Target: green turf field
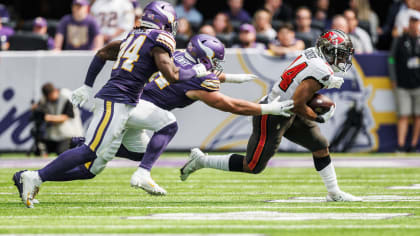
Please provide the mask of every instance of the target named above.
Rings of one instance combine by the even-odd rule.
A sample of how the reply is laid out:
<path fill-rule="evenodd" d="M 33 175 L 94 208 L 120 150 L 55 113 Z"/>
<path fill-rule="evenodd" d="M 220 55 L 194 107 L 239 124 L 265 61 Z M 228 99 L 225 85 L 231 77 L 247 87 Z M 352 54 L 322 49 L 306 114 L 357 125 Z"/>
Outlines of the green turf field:
<path fill-rule="evenodd" d="M 108 168 L 99 176 L 93 180 L 58 183 L 49 182 L 44 184 L 37 199 L 42 202 L 33 209 L 28 209 L 24 207 L 11 180 L 12 174 L 18 169 L 0 168 L 0 233 L 14 234 L 67 233 L 124 233 L 203 234 L 224 233 L 247 234 L 284 235 L 420 235 L 420 189 L 388 189 L 387 187 L 396 185 L 407 186 L 420 183 L 420 168 L 337 168 L 339 183 L 343 190 L 359 196 L 371 196 L 372 201 L 355 203 L 329 203 L 313 200 L 312 197 L 325 197 L 325 188 L 314 168 L 267 168 L 261 175 L 251 175 L 230 173 L 213 170 L 202 170 L 194 174 L 185 182 L 179 181 L 179 170 L 175 168 L 155 168 L 152 173 L 155 180 L 168 191 L 168 195 L 163 197 L 150 196 L 141 190 L 130 188 L 129 181 L 134 168 Z M 324 219 L 328 216 L 358 217 L 358 219 Z M 381 201 L 383 194 L 388 198 L 401 197 L 400 201 Z M 389 213 L 407 213 L 411 215 L 394 217 Z M 310 220 L 301 220 L 300 217 L 315 217 Z M 268 200 L 283 200 L 279 202 L 265 202 Z M 374 216 L 387 219 L 369 219 Z M 377 216 L 370 213 L 382 213 Z M 341 213 L 331 215 L 327 213 Z"/>

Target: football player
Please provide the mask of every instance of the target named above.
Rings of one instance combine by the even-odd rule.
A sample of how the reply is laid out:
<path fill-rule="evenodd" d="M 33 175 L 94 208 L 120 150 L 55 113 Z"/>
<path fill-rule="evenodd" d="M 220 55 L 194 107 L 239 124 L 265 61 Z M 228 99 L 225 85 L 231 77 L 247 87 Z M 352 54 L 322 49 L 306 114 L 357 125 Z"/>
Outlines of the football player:
<path fill-rule="evenodd" d="M 339 77 L 334 76 L 334 72 L 346 72 L 352 65 L 353 46 L 349 36 L 340 30 L 331 30 L 323 33 L 317 41 L 316 47 L 308 48 L 290 64 L 283 73 L 280 80 L 274 85 L 269 94 L 261 103 L 265 104 L 280 96 L 281 100 L 294 99 L 293 115 L 289 117 L 266 115 L 253 116 L 253 132 L 248 142 L 246 156 L 236 154 L 207 156 L 197 148 L 191 150 L 190 159 L 181 169 L 181 180 L 185 181 L 190 174 L 202 168 L 208 168 L 257 174 L 263 171 L 269 160 L 278 149 L 282 136 L 306 148 L 312 152 L 315 167 L 322 178 L 328 192 L 326 201 L 360 201 L 362 199 L 341 191 L 338 185 L 335 171 L 331 161 L 326 138 L 321 134 L 316 122 L 323 123 L 328 121 L 334 114 L 335 106 L 332 106 L 328 112 L 322 115 L 318 115 L 306 104 L 318 90 L 323 89 L 340 88 L 344 80 Z"/>
<path fill-rule="evenodd" d="M 146 85 L 140 100 L 137 106 L 141 108 L 147 107 L 153 113 L 144 113 L 142 109 L 136 109 L 133 115 L 136 119 L 132 125 L 129 118 L 127 132 L 116 156 L 142 162 L 131 178 L 131 186 L 143 189 L 147 192 L 154 195 L 165 195 L 166 191 L 157 184 L 150 176 L 150 170 L 163 151 L 162 146 L 166 143 L 158 139 L 152 139 L 145 133 L 145 129 L 156 132 L 153 136 L 168 123 L 176 122 L 175 117 L 170 111 L 176 108 L 183 108 L 199 100 L 214 108 L 224 111 L 242 115 L 261 115 L 266 114 L 290 116 L 286 111 L 290 110 L 293 106 L 293 100 L 288 100 L 281 102 L 274 100 L 269 104 L 258 104 L 226 96 L 219 92 L 220 81 L 234 83 L 245 82 L 253 78 L 253 75 L 243 74 L 221 74 L 220 79 L 213 73 L 181 83 L 169 83 L 159 72 L 150 83 Z M 188 44 L 186 51 L 175 51 L 174 56 L 175 65 L 185 69 L 190 68 L 200 63 L 204 64 L 207 70 L 220 73 L 223 69 L 220 63 L 224 58 L 225 51 L 224 46 L 217 38 L 209 35 L 200 34 L 193 37 Z M 74 138 L 73 143 L 83 143 L 82 139 Z M 76 168 L 65 175 L 71 175 L 80 170 Z"/>
<path fill-rule="evenodd" d="M 77 179 L 87 179 L 104 168 L 106 163 L 104 160 L 109 160 L 113 158 L 121 145 L 127 126 L 127 122 L 136 106 L 145 85 L 159 70 L 169 82 L 187 81 L 192 78 L 204 76 L 208 74 L 203 64 L 198 64 L 187 69 L 176 67 L 171 59 L 175 48 L 175 41 L 173 35 L 176 31 L 176 14 L 171 4 L 163 1 L 155 1 L 148 4 L 145 8 L 140 27 L 130 32 L 125 40 L 111 43 L 102 49 L 96 54 L 89 67 L 84 85 L 73 93 L 72 98 L 73 104 L 78 104 L 88 96 L 92 89 L 93 82 L 99 72 L 106 62 L 105 58 L 112 58 L 116 60 L 109 80 L 95 96 L 95 105 L 93 118 L 86 133 L 86 141 L 84 145 L 64 152 L 46 166 L 38 171 L 19 171 L 14 174 L 13 179 L 18 189 L 24 204 L 28 207 L 33 207 L 33 200 L 42 182 L 49 181 L 65 181 Z M 176 131 L 178 125 L 174 122 L 167 125 L 158 132 L 158 138 L 169 137 Z M 77 173 L 77 176 L 66 176 L 65 172 L 83 164 L 88 168 Z M 144 107 L 143 112 L 153 112 Z"/>

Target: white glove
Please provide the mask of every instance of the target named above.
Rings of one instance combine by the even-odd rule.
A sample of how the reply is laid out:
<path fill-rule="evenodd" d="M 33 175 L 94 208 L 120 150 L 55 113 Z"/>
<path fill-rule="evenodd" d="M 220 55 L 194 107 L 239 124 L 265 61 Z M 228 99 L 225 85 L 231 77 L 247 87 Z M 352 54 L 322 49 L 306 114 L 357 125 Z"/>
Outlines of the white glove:
<path fill-rule="evenodd" d="M 199 63 L 201 64 L 197 64 L 192 67 L 192 68 L 196 74 L 196 77 L 201 78 L 199 77 L 203 77 L 211 73 L 212 72 L 207 71 L 206 67 L 203 64 Z"/>
<path fill-rule="evenodd" d="M 259 78 L 256 75 L 252 74 L 225 74 L 225 82 L 228 83 L 242 83 L 250 81 Z"/>
<path fill-rule="evenodd" d="M 341 77 L 335 76 L 331 76 L 326 85 L 327 90 L 328 89 L 335 88 L 341 88 L 342 84 L 344 83 L 344 79 Z"/>
<path fill-rule="evenodd" d="M 330 110 L 327 112 L 323 114 L 318 116 L 316 121 L 321 122 L 319 123 L 324 123 L 328 121 L 334 114 L 336 107 L 335 103 L 333 106 L 331 106 Z"/>
<path fill-rule="evenodd" d="M 92 88 L 86 85 L 83 85 L 83 86 L 73 91 L 71 95 L 71 102 L 74 106 L 78 106 L 79 105 L 80 107 L 84 105 L 88 100 L 90 97 L 92 92 Z"/>
<path fill-rule="evenodd" d="M 288 100 L 280 102 L 280 97 L 278 97 L 271 102 L 267 104 L 261 104 L 261 114 L 263 115 L 267 114 L 285 116 L 285 117 L 289 117 L 291 116 L 290 109 L 292 109 L 294 106 L 294 101 L 292 100 Z"/>

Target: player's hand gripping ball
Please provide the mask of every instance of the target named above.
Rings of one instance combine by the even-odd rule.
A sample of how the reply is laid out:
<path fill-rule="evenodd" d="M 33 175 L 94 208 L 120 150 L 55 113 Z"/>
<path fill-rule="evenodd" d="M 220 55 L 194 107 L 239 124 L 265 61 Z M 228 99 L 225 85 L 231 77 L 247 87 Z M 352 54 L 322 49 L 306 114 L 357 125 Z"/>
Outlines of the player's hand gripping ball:
<path fill-rule="evenodd" d="M 329 111 L 330 111 L 332 106 L 335 106 L 335 104 L 331 99 L 324 95 L 316 93 L 313 97 L 307 104 L 316 114 L 320 115 L 324 114 Z"/>

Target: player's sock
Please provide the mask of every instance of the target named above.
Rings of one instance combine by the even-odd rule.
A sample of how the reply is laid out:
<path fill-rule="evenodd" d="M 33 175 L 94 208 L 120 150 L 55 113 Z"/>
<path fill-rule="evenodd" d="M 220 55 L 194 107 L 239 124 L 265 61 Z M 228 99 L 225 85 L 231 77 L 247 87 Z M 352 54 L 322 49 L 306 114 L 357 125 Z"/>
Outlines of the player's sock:
<path fill-rule="evenodd" d="M 333 192 L 331 193 L 339 192 L 340 190 L 338 186 L 335 170 L 333 165 L 331 161 L 329 154 L 327 157 L 319 158 L 314 157 L 314 162 L 316 170 L 317 170 L 321 177 L 326 187 L 328 192 Z"/>
<path fill-rule="evenodd" d="M 96 156 L 95 152 L 91 151 L 87 145 L 83 145 L 72 149 L 68 150 L 59 155 L 56 159 L 52 161 L 46 166 L 38 171 L 41 178 L 43 182 L 48 181 L 55 181 L 55 179 L 60 177 L 63 173 L 74 168 L 78 166 L 94 160 Z"/>
<path fill-rule="evenodd" d="M 156 131 L 150 140 L 145 153 L 141 162 L 140 167 L 150 171 L 155 162 L 166 148 L 168 144 L 175 135 L 178 129 L 177 123 L 175 122 L 166 126 L 157 132 Z"/>
<path fill-rule="evenodd" d="M 130 151 L 123 145 L 122 144 L 116 154 L 117 157 L 127 158 L 127 159 L 140 162 L 143 159 L 144 153 L 134 152 Z"/>
<path fill-rule="evenodd" d="M 203 167 L 217 169 L 227 171 L 237 171 L 242 172 L 243 170 L 243 162 L 244 156 L 236 154 L 228 154 L 226 155 L 217 155 L 207 156 L 207 155 L 202 158 L 202 161 Z"/>
<path fill-rule="evenodd" d="M 59 173 L 55 175 L 51 181 L 69 181 L 73 180 L 90 179 L 94 178 L 97 175 L 92 174 L 85 166 L 86 165 L 80 165 L 76 167 L 63 173 Z"/>

